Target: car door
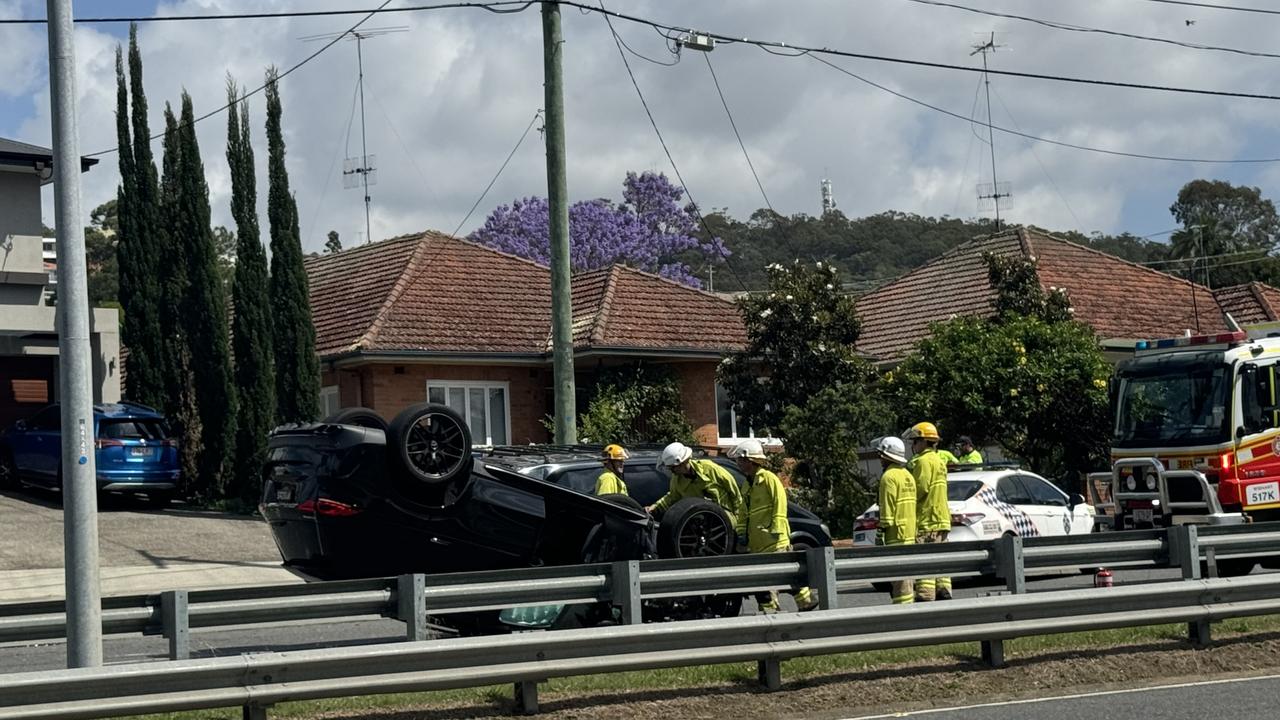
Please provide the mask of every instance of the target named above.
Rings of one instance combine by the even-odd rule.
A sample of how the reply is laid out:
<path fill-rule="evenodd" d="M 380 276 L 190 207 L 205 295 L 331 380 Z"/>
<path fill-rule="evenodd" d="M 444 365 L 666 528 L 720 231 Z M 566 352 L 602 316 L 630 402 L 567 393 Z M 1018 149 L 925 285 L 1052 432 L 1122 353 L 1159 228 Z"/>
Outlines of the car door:
<path fill-rule="evenodd" d="M 989 503 L 1005 520 L 1015 533 L 1023 537 L 1031 537 L 1041 535 L 1040 526 L 1033 514 L 1034 508 L 1030 493 L 1022 481 L 1022 476 L 1014 473 L 1000 478 L 996 486 L 997 503 Z"/>
<path fill-rule="evenodd" d="M 30 479 L 45 484 L 50 484 L 55 480 L 61 453 L 60 438 L 60 409 L 56 406 L 49 406 L 38 413 L 27 423 L 27 429 L 22 435 L 22 440 L 15 449 L 15 463 L 19 466 L 19 471 Z"/>
<path fill-rule="evenodd" d="M 1047 536 L 1071 534 L 1074 525 L 1074 516 L 1068 508 L 1069 502 L 1067 495 L 1047 481 L 1037 476 L 1023 474 L 1018 477 L 1030 496 L 1031 503 L 1027 510 L 1040 533 Z"/>

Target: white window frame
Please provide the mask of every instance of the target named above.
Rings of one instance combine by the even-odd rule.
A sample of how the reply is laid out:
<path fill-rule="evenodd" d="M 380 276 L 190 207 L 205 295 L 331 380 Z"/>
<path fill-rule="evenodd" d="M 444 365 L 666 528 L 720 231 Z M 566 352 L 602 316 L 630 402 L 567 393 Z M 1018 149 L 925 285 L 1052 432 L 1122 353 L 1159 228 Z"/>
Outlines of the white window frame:
<path fill-rule="evenodd" d="M 736 409 L 733 405 L 729 406 L 732 435 L 727 437 L 720 435 L 719 416 L 720 394 L 726 390 L 717 382 L 715 386 L 716 422 L 718 438 L 716 442 L 720 445 L 734 445 L 746 439 L 758 439 L 764 446 L 780 447 L 785 443 L 782 438 L 770 436 L 757 437 L 753 429 L 748 428 L 745 435 L 739 433 Z"/>
<path fill-rule="evenodd" d="M 321 386 L 319 393 L 319 403 L 322 417 L 327 417 L 335 413 L 341 409 L 340 391 L 338 385 Z"/>
<path fill-rule="evenodd" d="M 511 423 L 511 399 L 510 382 L 505 381 L 427 380 L 426 385 L 426 396 L 429 401 L 431 389 L 439 388 L 444 390 L 447 399 L 449 388 L 458 388 L 466 390 L 481 388 L 485 390 L 485 438 L 472 437 L 472 446 L 489 446 L 493 445 L 492 420 L 488 411 L 489 405 L 489 391 L 495 389 L 503 389 L 505 425 L 505 434 L 508 444 L 512 444 Z M 464 406 L 464 419 L 471 427 L 470 405 L 469 400 Z"/>

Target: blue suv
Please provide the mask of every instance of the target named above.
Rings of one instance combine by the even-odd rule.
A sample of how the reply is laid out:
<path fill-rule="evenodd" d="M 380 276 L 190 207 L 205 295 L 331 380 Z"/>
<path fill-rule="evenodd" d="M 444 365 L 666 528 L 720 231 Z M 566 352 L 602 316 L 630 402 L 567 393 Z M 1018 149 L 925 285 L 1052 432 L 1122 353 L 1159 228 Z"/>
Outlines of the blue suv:
<path fill-rule="evenodd" d="M 148 407 L 130 402 L 94 405 L 94 437 L 96 452 L 97 485 L 100 492 L 145 495 L 149 503 L 161 507 L 169 505 L 178 490 L 180 476 L 177 439 L 172 438 L 163 415 Z M 55 404 L 43 409 L 28 420 L 20 420 L 0 437 L 0 487 L 13 487 L 24 484 L 61 491 L 61 419 L 59 406 Z"/>

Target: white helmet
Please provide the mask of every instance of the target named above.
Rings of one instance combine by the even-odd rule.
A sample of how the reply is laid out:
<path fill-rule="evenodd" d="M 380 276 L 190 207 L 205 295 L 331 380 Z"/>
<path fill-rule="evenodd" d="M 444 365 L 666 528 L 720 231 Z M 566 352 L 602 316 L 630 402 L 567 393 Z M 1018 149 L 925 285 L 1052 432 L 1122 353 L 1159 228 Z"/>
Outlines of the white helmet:
<path fill-rule="evenodd" d="M 693 453 L 690 448 L 679 442 L 673 442 L 663 449 L 659 465 L 665 467 L 673 467 L 682 463 L 690 459 Z"/>
<path fill-rule="evenodd" d="M 899 437 L 887 436 L 876 441 L 874 445 L 876 451 L 884 458 L 896 463 L 905 465 L 907 462 L 905 455 L 905 446 L 903 442 Z"/>
<path fill-rule="evenodd" d="M 728 457 L 732 459 L 744 458 L 752 460 L 767 460 L 762 444 L 758 440 L 752 439 L 748 439 L 739 443 L 728 452 Z"/>

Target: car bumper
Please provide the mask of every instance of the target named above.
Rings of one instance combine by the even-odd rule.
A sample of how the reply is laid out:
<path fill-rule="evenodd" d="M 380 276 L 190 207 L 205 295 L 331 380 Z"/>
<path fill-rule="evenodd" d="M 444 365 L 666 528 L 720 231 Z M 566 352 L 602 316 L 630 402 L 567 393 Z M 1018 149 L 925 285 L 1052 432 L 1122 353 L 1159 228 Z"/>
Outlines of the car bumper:
<path fill-rule="evenodd" d="M 97 476 L 97 485 L 99 490 L 110 492 L 139 492 L 177 489 L 180 477 L 180 471 L 175 469 L 142 472 L 134 471 L 98 471 Z"/>

